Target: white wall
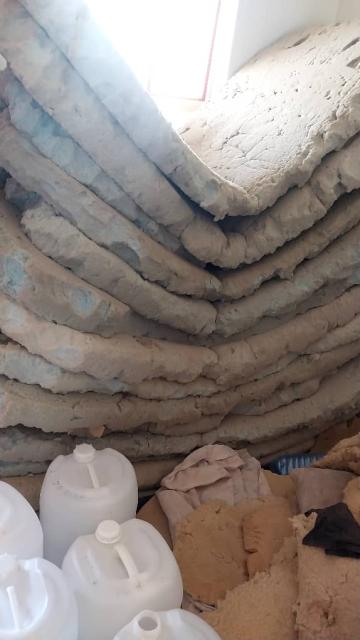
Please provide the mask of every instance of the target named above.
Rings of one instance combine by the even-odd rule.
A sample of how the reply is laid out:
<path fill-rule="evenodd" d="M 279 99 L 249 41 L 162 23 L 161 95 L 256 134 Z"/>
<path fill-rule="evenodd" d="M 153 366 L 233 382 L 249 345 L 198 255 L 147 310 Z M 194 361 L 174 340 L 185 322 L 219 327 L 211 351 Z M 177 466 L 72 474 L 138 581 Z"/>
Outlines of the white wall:
<path fill-rule="evenodd" d="M 313 25 L 331 24 L 337 21 L 355 18 L 360 18 L 360 0 L 222 0 L 222 8 L 220 16 L 218 32 L 215 45 L 209 88 L 209 96 L 216 92 L 242 65 L 258 52 L 287 33 Z"/>
<path fill-rule="evenodd" d="M 360 0 L 339 0 L 338 19 L 343 20 L 354 18 L 360 18 Z"/>
<path fill-rule="evenodd" d="M 257 52 L 287 33 L 308 26 L 336 22 L 339 8 L 339 0 L 239 0 L 235 31 L 236 35 L 233 44 L 228 72 L 228 78 L 243 64 Z M 360 0 L 345 0 L 348 4 L 358 5 L 358 12 L 360 15 Z"/>

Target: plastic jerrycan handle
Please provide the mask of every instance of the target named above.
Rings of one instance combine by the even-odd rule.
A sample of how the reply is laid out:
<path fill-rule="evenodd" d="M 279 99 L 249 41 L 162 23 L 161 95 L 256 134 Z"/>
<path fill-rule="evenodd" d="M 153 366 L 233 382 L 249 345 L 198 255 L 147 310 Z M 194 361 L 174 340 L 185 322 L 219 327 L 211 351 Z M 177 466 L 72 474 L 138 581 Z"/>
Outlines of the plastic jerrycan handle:
<path fill-rule="evenodd" d="M 96 454 L 96 449 L 91 445 L 85 443 L 76 446 L 74 450 L 73 455 L 76 461 L 80 464 L 86 465 L 92 484 L 94 489 L 100 489 L 100 483 L 93 464 Z"/>
<path fill-rule="evenodd" d="M 160 617 L 158 614 L 152 611 L 144 611 L 135 618 L 133 624 L 134 636 L 140 640 L 156 640 L 160 638 L 162 630 L 162 625 Z"/>
<path fill-rule="evenodd" d="M 130 580 L 134 583 L 136 587 L 140 587 L 140 573 L 133 557 L 125 545 L 121 543 L 121 527 L 117 522 L 110 520 L 101 522 L 98 527 L 95 534 L 97 540 L 104 544 L 114 545 L 114 548 L 125 568 Z"/>
<path fill-rule="evenodd" d="M 7 586 L 6 590 L 9 602 L 9 605 L 14 625 L 14 631 L 20 631 L 22 627 L 22 614 L 19 601 L 18 599 L 16 590 L 14 586 Z"/>
<path fill-rule="evenodd" d="M 135 562 L 132 556 L 127 548 L 121 543 L 117 543 L 114 547 L 117 553 L 127 572 L 130 579 L 135 582 L 137 586 L 140 586 L 140 582 L 139 577 L 140 575 Z"/>
<path fill-rule="evenodd" d="M 3 524 L 8 520 L 12 510 L 12 506 L 10 501 L 4 496 L 0 493 L 0 526 Z"/>
<path fill-rule="evenodd" d="M 5 588 L 8 599 L 9 605 L 14 627 L 14 631 L 22 631 L 26 623 L 26 619 L 28 615 L 28 611 L 19 598 L 15 585 L 10 585 Z M 9 573 L 16 569 L 17 565 L 17 559 L 13 556 L 3 556 L 3 567 L 2 567 L 4 574 Z M 39 584 L 43 593 L 44 599 L 42 610 L 45 610 L 48 605 L 48 601 L 49 597 L 46 583 L 42 572 L 37 569 Z"/>

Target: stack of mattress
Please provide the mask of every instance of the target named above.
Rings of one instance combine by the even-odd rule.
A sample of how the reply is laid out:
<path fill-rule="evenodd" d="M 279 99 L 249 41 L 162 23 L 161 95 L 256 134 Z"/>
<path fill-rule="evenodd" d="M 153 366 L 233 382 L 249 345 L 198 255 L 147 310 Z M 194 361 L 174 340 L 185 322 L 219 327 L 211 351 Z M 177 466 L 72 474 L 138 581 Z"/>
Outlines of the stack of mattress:
<path fill-rule="evenodd" d="M 180 136 L 172 129 L 93 20 L 84 0 L 0 0 L 0 153 L 1 179 L 0 220 L 0 474 L 5 475 L 43 470 L 55 455 L 69 451 L 79 439 L 94 440 L 97 447 L 114 446 L 134 460 L 154 460 L 186 454 L 198 446 L 217 441 L 248 448 L 259 457 L 304 443 L 331 423 L 355 415 L 360 408 L 360 27 L 358 21 L 292 35 L 261 54 L 235 75 L 216 99 L 199 110 Z"/>

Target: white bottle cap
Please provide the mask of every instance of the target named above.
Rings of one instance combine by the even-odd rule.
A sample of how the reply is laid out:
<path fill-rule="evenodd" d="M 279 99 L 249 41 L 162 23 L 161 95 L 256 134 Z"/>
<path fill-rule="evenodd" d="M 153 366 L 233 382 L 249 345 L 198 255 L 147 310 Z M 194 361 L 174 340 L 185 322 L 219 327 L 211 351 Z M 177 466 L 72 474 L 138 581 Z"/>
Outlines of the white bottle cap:
<path fill-rule="evenodd" d="M 75 460 L 80 463 L 88 464 L 94 461 L 96 453 L 96 449 L 92 445 L 84 443 L 76 446 L 73 453 Z"/>
<path fill-rule="evenodd" d="M 101 522 L 97 528 L 95 534 L 96 539 L 100 542 L 104 544 L 114 544 L 120 541 L 121 535 L 121 526 L 115 521 L 110 520 L 106 520 Z"/>

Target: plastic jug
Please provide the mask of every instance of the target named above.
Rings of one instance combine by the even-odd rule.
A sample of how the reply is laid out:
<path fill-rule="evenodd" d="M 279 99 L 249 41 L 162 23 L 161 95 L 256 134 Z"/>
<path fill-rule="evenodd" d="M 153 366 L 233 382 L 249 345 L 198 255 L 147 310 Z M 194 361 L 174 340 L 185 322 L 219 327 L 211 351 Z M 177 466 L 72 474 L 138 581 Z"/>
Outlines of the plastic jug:
<path fill-rule="evenodd" d="M 40 498 L 40 518 L 44 533 L 44 554 L 46 559 L 60 566 L 67 550 L 79 536 L 93 533 L 100 522 L 106 519 L 112 519 L 123 522 L 135 516 L 137 507 L 138 491 L 136 476 L 133 466 L 122 454 L 112 449 L 96 450 L 91 445 L 81 444 L 70 455 L 57 457 L 50 466 L 45 477 Z"/>
<path fill-rule="evenodd" d="M 19 492 L 6 482 L 0 481 L 0 554 L 12 554 L 24 559 L 29 559 L 43 556 L 43 534 L 39 519 L 31 506 L 21 493 Z"/>
<path fill-rule="evenodd" d="M 103 521 L 92 536 L 79 537 L 66 554 L 63 564 L 63 571 L 76 596 L 79 610 L 79 640 L 112 640 L 116 633 L 144 609 L 166 610 L 179 607 L 182 601 L 183 591 L 181 575 L 173 554 L 165 541 L 152 525 L 140 520 L 133 519 L 121 525 L 113 521 Z"/>
<path fill-rule="evenodd" d="M 113 640 L 216 640 L 220 640 L 218 634 L 205 622 L 195 615 L 183 610 L 178 609 L 160 613 L 156 613 L 152 611 L 144 611 L 134 618 L 134 620 L 119 632 Z"/>
<path fill-rule="evenodd" d="M 43 559 L 19 560 L 15 556 L 3 555 L 0 558 L 0 640 L 78 640 L 78 617 L 75 598 L 67 584 L 60 569 Z"/>

